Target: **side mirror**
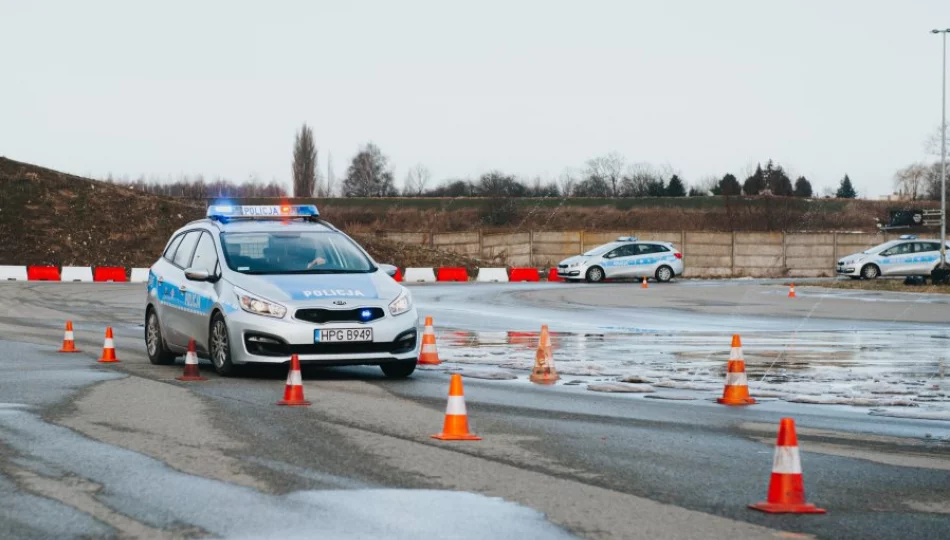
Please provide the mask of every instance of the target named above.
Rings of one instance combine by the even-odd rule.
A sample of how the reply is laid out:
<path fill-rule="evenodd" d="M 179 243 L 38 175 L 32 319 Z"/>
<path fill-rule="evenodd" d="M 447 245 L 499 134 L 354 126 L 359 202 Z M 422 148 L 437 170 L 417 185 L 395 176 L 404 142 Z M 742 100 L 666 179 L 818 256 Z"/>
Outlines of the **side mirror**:
<path fill-rule="evenodd" d="M 185 269 L 185 276 L 188 280 L 192 281 L 207 282 L 212 282 L 216 278 L 207 271 L 193 268 Z"/>
<path fill-rule="evenodd" d="M 391 277 L 395 277 L 396 273 L 398 272 L 398 268 L 392 265 L 386 264 L 380 264 L 379 267 L 381 270 Z"/>

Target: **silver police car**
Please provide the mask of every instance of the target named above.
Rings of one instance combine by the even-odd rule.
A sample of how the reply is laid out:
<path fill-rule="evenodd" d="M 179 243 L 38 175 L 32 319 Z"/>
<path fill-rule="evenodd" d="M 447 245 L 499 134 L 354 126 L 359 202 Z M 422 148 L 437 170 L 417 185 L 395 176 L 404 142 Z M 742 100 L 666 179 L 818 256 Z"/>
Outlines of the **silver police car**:
<path fill-rule="evenodd" d="M 322 219 L 314 205 L 250 206 L 216 205 L 209 207 L 206 219 L 192 222 L 174 233 L 160 258 L 149 270 L 145 319 L 145 335 L 148 357 L 153 364 L 168 364 L 185 352 L 192 338 L 200 355 L 209 357 L 219 375 L 233 375 L 236 365 L 251 363 L 284 363 L 295 353 L 301 361 L 329 365 L 379 364 L 385 375 L 395 378 L 407 377 L 415 370 L 419 343 L 418 316 L 409 290 L 393 280 L 397 268 L 376 263 L 355 241 Z"/>
<path fill-rule="evenodd" d="M 874 279 L 880 276 L 930 276 L 933 269 L 938 266 L 940 258 L 940 240 L 920 239 L 915 235 L 903 235 L 899 239 L 881 244 L 862 252 L 849 255 L 838 260 L 836 270 L 837 275 L 849 276 L 853 279 Z"/>
<path fill-rule="evenodd" d="M 563 260 L 557 266 L 557 276 L 568 281 L 583 280 L 594 283 L 613 278 L 654 278 L 659 282 L 667 282 L 676 276 L 682 275 L 684 268 L 683 256 L 671 243 L 650 241 L 641 241 L 635 237 L 620 237 L 615 241 L 595 248 L 583 254 Z"/>

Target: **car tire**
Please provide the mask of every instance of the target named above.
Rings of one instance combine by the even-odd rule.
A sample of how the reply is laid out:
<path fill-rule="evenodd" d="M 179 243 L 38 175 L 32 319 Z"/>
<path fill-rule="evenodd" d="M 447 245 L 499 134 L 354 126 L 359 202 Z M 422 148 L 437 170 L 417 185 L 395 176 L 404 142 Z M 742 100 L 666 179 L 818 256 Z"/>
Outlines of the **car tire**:
<path fill-rule="evenodd" d="M 225 377 L 234 375 L 236 371 L 236 366 L 232 363 L 230 347 L 230 338 L 226 322 L 223 315 L 219 312 L 216 312 L 212 319 L 209 331 L 209 351 L 211 360 L 216 372 L 220 375 Z"/>
<path fill-rule="evenodd" d="M 146 312 L 145 333 L 145 340 L 148 357 L 152 365 L 171 365 L 175 360 L 177 355 L 169 351 L 165 345 L 158 316 L 154 309 L 150 308 Z"/>
<path fill-rule="evenodd" d="M 415 371 L 417 362 L 414 358 L 409 360 L 403 360 L 388 362 L 380 365 L 380 367 L 386 377 L 393 379 L 403 379 L 407 378 Z"/>
<path fill-rule="evenodd" d="M 880 270 L 878 266 L 874 264 L 868 264 L 863 266 L 861 270 L 861 277 L 864 279 L 871 280 L 875 279 L 880 276 Z"/>
<path fill-rule="evenodd" d="M 657 268 L 655 274 L 655 278 L 658 283 L 666 283 L 670 281 L 673 277 L 674 273 L 671 267 L 664 265 Z"/>
<path fill-rule="evenodd" d="M 598 266 L 593 266 L 586 271 L 585 277 L 586 281 L 590 283 L 597 283 L 603 281 L 605 276 L 604 272 L 602 268 Z"/>

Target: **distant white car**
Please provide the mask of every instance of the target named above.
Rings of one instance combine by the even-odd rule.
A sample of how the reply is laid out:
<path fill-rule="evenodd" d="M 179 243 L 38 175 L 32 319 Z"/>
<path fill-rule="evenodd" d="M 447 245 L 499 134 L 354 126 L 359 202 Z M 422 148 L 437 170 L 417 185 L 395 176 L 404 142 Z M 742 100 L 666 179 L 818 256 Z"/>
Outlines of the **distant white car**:
<path fill-rule="evenodd" d="M 900 239 L 884 243 L 862 252 L 846 256 L 838 261 L 836 271 L 838 275 L 845 275 L 855 279 L 874 279 L 880 276 L 930 276 L 932 271 L 938 266 L 940 259 L 940 240 L 920 239 L 913 235 L 903 235 Z"/>
<path fill-rule="evenodd" d="M 570 281 L 583 280 L 593 283 L 614 278 L 653 278 L 660 282 L 667 282 L 676 276 L 682 275 L 684 268 L 683 256 L 671 243 L 650 241 L 641 241 L 635 237 L 619 237 L 617 241 L 602 245 L 583 254 L 563 260 L 558 264 L 557 273 L 560 278 Z"/>

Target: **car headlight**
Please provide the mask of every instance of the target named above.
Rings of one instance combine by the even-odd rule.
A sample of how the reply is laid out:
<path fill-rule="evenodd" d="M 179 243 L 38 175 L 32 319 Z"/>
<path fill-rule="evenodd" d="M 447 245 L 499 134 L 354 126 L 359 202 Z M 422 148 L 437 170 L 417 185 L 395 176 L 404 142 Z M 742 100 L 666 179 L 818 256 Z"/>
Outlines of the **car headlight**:
<path fill-rule="evenodd" d="M 403 291 L 397 299 L 390 303 L 389 308 L 391 314 L 395 316 L 408 312 L 412 308 L 411 294 L 407 291 Z"/>
<path fill-rule="evenodd" d="M 587 262 L 585 261 L 577 261 L 570 264 L 569 267 L 577 267 L 582 265 Z"/>
<path fill-rule="evenodd" d="M 234 291 L 238 298 L 241 308 L 245 311 L 259 315 L 276 318 L 283 318 L 287 310 L 284 306 L 261 299 L 235 286 Z"/>

